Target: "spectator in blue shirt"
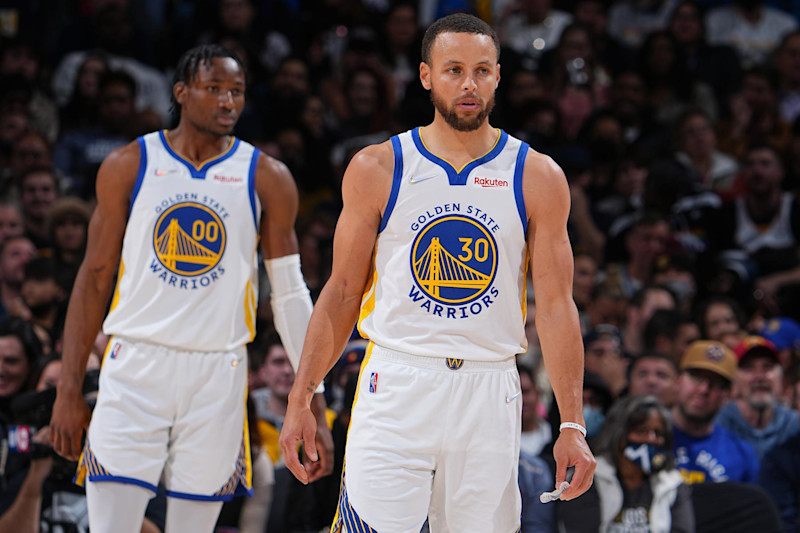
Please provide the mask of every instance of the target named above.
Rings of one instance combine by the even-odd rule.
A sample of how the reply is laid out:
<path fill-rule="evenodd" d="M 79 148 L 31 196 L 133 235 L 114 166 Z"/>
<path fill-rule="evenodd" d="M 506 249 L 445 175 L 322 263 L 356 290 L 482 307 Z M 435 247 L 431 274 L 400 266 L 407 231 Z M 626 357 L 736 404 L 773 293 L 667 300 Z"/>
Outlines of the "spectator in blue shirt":
<path fill-rule="evenodd" d="M 760 460 L 769 449 L 785 441 L 800 430 L 800 421 L 798 413 L 781 405 L 778 399 L 782 396 L 783 386 L 783 371 L 779 361 L 778 351 L 773 343 L 760 336 L 748 336 L 736 346 L 734 350 L 739 360 L 738 369 L 735 380 L 740 397 L 726 405 L 717 416 L 717 424 L 751 444 Z"/>
<path fill-rule="evenodd" d="M 757 478 L 758 462 L 755 452 L 751 446 L 713 421 L 730 396 L 731 384 L 736 375 L 737 363 L 735 354 L 720 342 L 703 340 L 692 343 L 687 349 L 681 361 L 676 404 L 672 408 L 675 453 L 677 466 L 687 484 L 730 481 L 755 482 Z"/>

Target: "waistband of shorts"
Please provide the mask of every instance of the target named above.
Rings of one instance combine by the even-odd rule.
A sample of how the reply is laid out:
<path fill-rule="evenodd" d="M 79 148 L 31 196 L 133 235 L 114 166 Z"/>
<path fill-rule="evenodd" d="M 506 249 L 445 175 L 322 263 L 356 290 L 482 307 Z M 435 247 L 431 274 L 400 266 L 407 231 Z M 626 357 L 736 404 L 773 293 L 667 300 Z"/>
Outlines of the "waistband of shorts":
<path fill-rule="evenodd" d="M 399 351 L 386 348 L 373 343 L 369 357 L 381 360 L 399 362 L 413 366 L 435 370 L 446 371 L 472 372 L 479 371 L 505 371 L 516 367 L 516 358 L 513 356 L 503 360 L 493 361 L 481 361 L 469 360 L 451 357 L 444 357 L 422 356 Z"/>
<path fill-rule="evenodd" d="M 108 348 L 116 341 L 122 344 L 137 346 L 142 349 L 155 353 L 178 353 L 197 354 L 200 356 L 208 355 L 212 356 L 217 355 L 221 355 L 233 353 L 241 355 L 246 355 L 246 346 L 243 345 L 232 350 L 224 351 L 207 351 L 195 350 L 155 343 L 147 340 L 114 334 L 109 337 Z"/>

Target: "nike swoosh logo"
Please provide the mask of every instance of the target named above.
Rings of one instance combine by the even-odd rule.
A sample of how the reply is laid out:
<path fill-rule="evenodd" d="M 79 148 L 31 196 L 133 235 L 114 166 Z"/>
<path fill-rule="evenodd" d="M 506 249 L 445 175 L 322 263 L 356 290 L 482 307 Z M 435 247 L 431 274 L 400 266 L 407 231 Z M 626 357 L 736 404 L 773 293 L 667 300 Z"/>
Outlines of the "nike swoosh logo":
<path fill-rule="evenodd" d="M 412 176 L 409 180 L 409 182 L 413 184 L 417 183 L 437 177 L 434 175 L 430 175 L 432 176 L 418 177 Z"/>
<path fill-rule="evenodd" d="M 167 174 L 177 172 L 177 169 L 158 169 L 155 171 L 155 175 L 158 176 L 166 175 Z"/>
<path fill-rule="evenodd" d="M 508 405 L 509 404 L 522 394 L 520 390 L 519 392 L 518 392 L 511 396 L 507 396 L 505 397 L 505 401 Z"/>

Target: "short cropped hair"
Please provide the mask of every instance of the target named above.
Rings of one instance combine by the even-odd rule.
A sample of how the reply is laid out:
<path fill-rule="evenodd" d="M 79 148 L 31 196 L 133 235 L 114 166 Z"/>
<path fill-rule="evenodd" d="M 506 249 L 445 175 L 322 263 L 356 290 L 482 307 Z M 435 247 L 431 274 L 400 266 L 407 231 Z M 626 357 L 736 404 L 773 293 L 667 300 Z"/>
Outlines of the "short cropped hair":
<path fill-rule="evenodd" d="M 439 34 L 444 33 L 468 33 L 482 35 L 486 35 L 492 38 L 497 52 L 497 58 L 499 61 L 500 53 L 500 43 L 498 35 L 491 26 L 479 18 L 465 13 L 456 13 L 437 20 L 429 26 L 424 35 L 422 42 L 421 56 L 423 62 L 430 64 L 430 58 L 432 46 Z"/>

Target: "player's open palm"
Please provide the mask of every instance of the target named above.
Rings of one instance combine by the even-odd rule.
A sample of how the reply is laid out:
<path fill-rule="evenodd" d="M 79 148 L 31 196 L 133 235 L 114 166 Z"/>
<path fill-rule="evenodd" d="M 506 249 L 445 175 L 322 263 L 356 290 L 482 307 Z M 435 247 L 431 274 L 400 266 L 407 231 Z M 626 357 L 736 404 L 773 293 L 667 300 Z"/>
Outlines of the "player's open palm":
<path fill-rule="evenodd" d="M 51 439 L 53 447 L 56 453 L 70 460 L 78 460 L 81 452 L 81 448 L 83 431 L 87 429 L 91 417 L 91 413 L 86 402 L 80 393 L 69 393 L 59 390 L 53 409 L 50 425 Z"/>
<path fill-rule="evenodd" d="M 553 454 L 556 462 L 556 488 L 566 479 L 567 467 L 574 466 L 574 472 L 569 486 L 561 496 L 561 500 L 572 500 L 587 491 L 592 485 L 594 471 L 596 467 L 596 462 L 582 434 L 575 430 L 567 430 L 561 432 L 554 446 Z"/>
<path fill-rule="evenodd" d="M 304 463 L 309 459 L 316 462 L 318 458 L 315 439 L 317 426 L 315 417 L 309 407 L 296 407 L 289 404 L 280 436 L 279 442 L 286 466 L 298 480 L 305 484 L 310 483 L 309 473 L 300 461 L 299 448 L 303 444 Z"/>

